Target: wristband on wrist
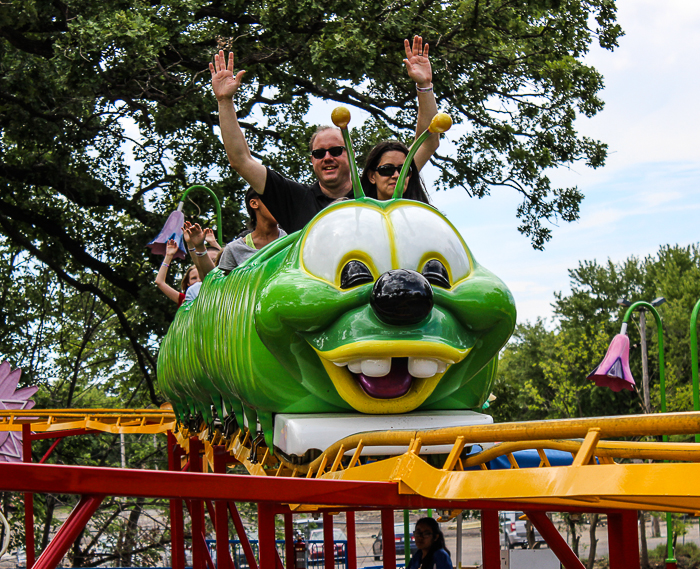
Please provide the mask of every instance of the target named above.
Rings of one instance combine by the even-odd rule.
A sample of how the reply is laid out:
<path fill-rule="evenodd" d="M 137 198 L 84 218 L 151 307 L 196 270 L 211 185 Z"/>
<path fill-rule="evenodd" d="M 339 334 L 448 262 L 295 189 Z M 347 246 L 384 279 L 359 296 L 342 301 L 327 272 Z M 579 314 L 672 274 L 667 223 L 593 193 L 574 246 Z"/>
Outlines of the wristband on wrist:
<path fill-rule="evenodd" d="M 199 257 L 202 257 L 207 254 L 207 250 L 203 251 L 195 251 L 195 255 Z"/>
<path fill-rule="evenodd" d="M 167 267 L 171 266 L 168 264 L 163 262 L 161 265 L 162 266 Z"/>
<path fill-rule="evenodd" d="M 433 91 L 433 87 L 432 82 L 429 87 L 422 88 L 420 87 L 416 84 L 416 88 L 417 92 L 421 93 L 424 92 L 429 92 Z"/>
<path fill-rule="evenodd" d="M 196 250 L 196 245 L 195 247 L 189 248 L 188 247 L 188 251 L 192 252 Z"/>

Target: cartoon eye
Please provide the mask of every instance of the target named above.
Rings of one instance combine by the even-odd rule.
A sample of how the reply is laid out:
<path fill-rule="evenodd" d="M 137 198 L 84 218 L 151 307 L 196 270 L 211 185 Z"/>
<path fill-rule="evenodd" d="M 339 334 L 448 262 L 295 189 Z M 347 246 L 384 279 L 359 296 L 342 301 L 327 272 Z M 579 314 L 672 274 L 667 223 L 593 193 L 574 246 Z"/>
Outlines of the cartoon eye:
<path fill-rule="evenodd" d="M 347 263 L 344 267 L 341 274 L 340 285 L 341 289 L 346 289 L 350 288 L 373 281 L 373 277 L 368 267 L 360 261 L 352 260 Z"/>
<path fill-rule="evenodd" d="M 427 262 L 424 267 L 422 273 L 423 275 L 431 284 L 445 288 L 451 288 L 447 271 L 443 263 L 436 259 L 432 259 Z"/>

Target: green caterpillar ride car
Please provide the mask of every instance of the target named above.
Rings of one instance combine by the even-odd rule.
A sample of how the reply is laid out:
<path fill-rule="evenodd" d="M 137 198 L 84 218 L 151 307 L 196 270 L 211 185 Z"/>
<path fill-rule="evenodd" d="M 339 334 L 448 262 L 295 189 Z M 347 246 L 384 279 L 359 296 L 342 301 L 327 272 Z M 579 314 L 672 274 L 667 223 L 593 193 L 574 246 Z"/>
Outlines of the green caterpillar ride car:
<path fill-rule="evenodd" d="M 318 213 L 304 229 L 273 242 L 227 275 L 216 269 L 206 277 L 198 297 L 180 308 L 163 342 L 158 361 L 158 379 L 181 422 L 198 415 L 210 419 L 212 405 L 222 417 L 235 415 L 237 423 L 255 432 L 259 422 L 267 444 L 272 450 L 275 414 L 321 414 L 394 415 L 426 410 L 480 410 L 490 394 L 496 368 L 496 356 L 514 330 L 516 314 L 512 295 L 502 281 L 476 262 L 464 241 L 452 224 L 432 206 L 404 199 L 381 201 L 363 197 L 355 184 L 356 199 L 336 203 Z M 357 178 L 353 155 L 351 163 L 355 183 Z"/>

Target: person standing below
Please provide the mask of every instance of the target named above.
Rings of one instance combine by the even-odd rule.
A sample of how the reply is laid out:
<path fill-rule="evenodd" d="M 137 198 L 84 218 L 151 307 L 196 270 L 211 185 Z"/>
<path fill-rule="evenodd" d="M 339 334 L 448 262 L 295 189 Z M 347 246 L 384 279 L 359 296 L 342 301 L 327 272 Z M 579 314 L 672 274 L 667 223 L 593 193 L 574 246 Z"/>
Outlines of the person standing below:
<path fill-rule="evenodd" d="M 320 211 L 339 198 L 351 197 L 352 191 L 349 162 L 341 131 L 334 127 L 320 127 L 310 139 L 311 162 L 317 181 L 311 185 L 302 184 L 286 178 L 264 166 L 253 158 L 237 119 L 233 98 L 240 86 L 245 70 L 234 75 L 234 55 L 230 52 L 227 61 L 223 51 L 219 51 L 209 65 L 212 78 L 212 87 L 218 102 L 221 132 L 228 158 L 232 168 L 247 181 L 255 192 L 262 196 L 262 200 L 282 228 L 288 233 L 301 229 Z M 418 99 L 417 136 L 428 127 L 437 110 L 432 84 L 432 71 L 428 56 L 429 46 L 423 43 L 421 36 L 415 36 L 412 47 L 408 40 L 403 40 L 406 56 L 404 60 L 409 76 L 416 84 Z M 419 150 L 421 163 L 427 162 L 439 145 L 439 134 L 433 134 Z"/>
<path fill-rule="evenodd" d="M 446 548 L 444 535 L 441 530 L 438 523 L 433 518 L 427 517 L 417 521 L 413 535 L 417 548 L 408 565 L 407 569 L 453 569 L 453 565 L 449 552 Z"/>

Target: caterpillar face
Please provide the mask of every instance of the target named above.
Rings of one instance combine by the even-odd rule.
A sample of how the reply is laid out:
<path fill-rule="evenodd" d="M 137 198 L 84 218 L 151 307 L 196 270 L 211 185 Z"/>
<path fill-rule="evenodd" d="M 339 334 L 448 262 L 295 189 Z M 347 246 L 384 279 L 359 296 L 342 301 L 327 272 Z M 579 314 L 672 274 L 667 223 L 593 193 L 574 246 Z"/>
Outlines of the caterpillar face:
<path fill-rule="evenodd" d="M 513 299 L 504 284 L 475 262 L 460 235 L 446 219 L 430 206 L 406 200 L 383 202 L 365 199 L 340 203 L 323 211 L 304 229 L 296 251 L 276 277 L 262 292 L 255 325 L 262 340 L 289 370 L 298 371 L 300 383 L 312 394 L 338 409 L 352 409 L 364 413 L 405 413 L 420 408 L 474 408 L 481 404 L 490 389 L 491 377 L 485 379 L 478 373 L 494 357 L 511 334 L 516 320 Z M 482 385 L 467 385 L 480 376 Z"/>

